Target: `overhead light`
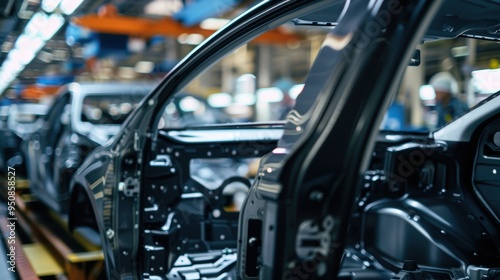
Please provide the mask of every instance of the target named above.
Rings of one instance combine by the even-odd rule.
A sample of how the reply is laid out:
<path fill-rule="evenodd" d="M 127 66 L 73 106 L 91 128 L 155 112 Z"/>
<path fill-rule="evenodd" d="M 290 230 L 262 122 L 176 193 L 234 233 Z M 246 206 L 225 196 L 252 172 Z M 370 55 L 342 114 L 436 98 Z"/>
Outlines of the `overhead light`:
<path fill-rule="evenodd" d="M 16 76 L 17 74 L 10 72 L 2 71 L 0 74 L 0 81 L 1 81 L 7 85 L 9 84 L 11 80 L 13 80 Z"/>
<path fill-rule="evenodd" d="M 60 5 L 60 9 L 64 14 L 69 15 L 73 14 L 74 11 L 82 4 L 83 0 L 62 0 L 61 4 Z"/>
<path fill-rule="evenodd" d="M 3 71 L 1 71 L 6 73 L 5 76 L 7 77 L 11 77 L 17 75 L 24 67 L 24 65 L 17 61 L 11 60 L 13 59 L 9 59 L 3 63 L 2 68 Z"/>
<path fill-rule="evenodd" d="M 200 27 L 207 30 L 217 30 L 221 28 L 229 22 L 229 20 L 228 19 L 214 18 L 207 18 L 200 23 Z"/>
<path fill-rule="evenodd" d="M 0 80 L 4 81 L 8 81 L 14 79 L 17 74 L 14 72 L 2 71 L 4 72 L 0 73 Z M 9 67 L 6 68 L 11 68 L 10 64 Z M 14 66 L 13 64 L 12 66 Z"/>
<path fill-rule="evenodd" d="M 39 29 L 39 33 L 42 38 L 42 39 L 47 41 L 51 39 L 64 24 L 64 19 L 61 15 L 55 14 L 51 14 L 47 19 L 45 23 L 45 25 L 40 31 Z"/>
<path fill-rule="evenodd" d="M 227 93 L 216 93 L 211 95 L 207 98 L 207 100 L 208 104 L 212 107 L 216 108 L 220 108 L 227 107 L 232 103 L 232 96 Z"/>
<path fill-rule="evenodd" d="M 33 16 L 26 25 L 23 34 L 24 34 L 30 37 L 35 37 L 40 31 L 42 29 L 46 26 L 46 24 L 48 17 L 45 13 L 41 12 L 39 12 L 34 15 Z"/>
<path fill-rule="evenodd" d="M 284 96 L 282 91 L 279 88 L 275 87 L 268 87 L 270 88 L 266 88 L 258 89 L 256 93 L 257 95 L 258 101 L 262 102 L 273 103 L 281 102 L 282 101 Z"/>
<path fill-rule="evenodd" d="M 52 13 L 57 7 L 60 4 L 61 0 L 43 0 L 42 4 L 41 5 L 42 9 L 46 11 L 48 13 Z"/>
<path fill-rule="evenodd" d="M 37 36 L 33 37 L 23 34 L 19 36 L 14 45 L 15 48 L 20 49 L 28 50 L 34 52 L 36 52 L 40 50 L 43 46 L 45 42 L 42 38 Z"/>
<path fill-rule="evenodd" d="M 64 24 L 65 20 L 60 14 L 52 14 L 48 16 L 43 12 L 36 12 L 27 24 L 22 34 L 17 39 L 3 64 L 0 69 L 0 75 L 2 83 L 0 83 L 0 95 L 25 67 L 28 64 L 32 61 L 37 54 L 43 47 L 47 41 L 51 39 Z M 84 0 L 77 0 L 74 2 L 71 0 L 69 4 L 79 2 L 78 6 Z M 63 0 L 62 4 L 69 1 L 67 0 Z"/>
<path fill-rule="evenodd" d="M 14 61 L 18 62 L 22 65 L 26 65 L 35 57 L 35 53 L 29 50 L 21 49 L 14 49 L 9 53 L 8 57 Z"/>

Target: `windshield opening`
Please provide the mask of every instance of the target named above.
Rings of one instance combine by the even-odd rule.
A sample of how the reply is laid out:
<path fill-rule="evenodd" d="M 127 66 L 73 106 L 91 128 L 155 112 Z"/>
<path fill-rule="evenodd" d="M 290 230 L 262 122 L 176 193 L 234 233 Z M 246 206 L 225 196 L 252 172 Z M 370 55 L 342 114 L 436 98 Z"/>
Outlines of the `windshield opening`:
<path fill-rule="evenodd" d="M 321 46 L 326 35 L 332 27 L 316 27 L 306 29 L 289 24 L 280 26 L 294 35 L 293 39 L 282 44 L 268 45 L 249 43 L 237 49 L 217 62 L 194 79 L 170 99 L 164 109 L 158 125 L 159 129 L 175 129 L 210 125 L 234 123 L 258 123 L 283 121 L 295 104 L 295 100 L 302 90 L 304 81 Z"/>
<path fill-rule="evenodd" d="M 274 45 L 262 45 L 250 43 L 237 49 L 206 70 L 170 99 L 169 103 L 165 106 L 158 125 L 159 129 L 175 129 L 232 123 L 249 123 L 283 121 L 294 106 L 298 95 L 302 92 L 304 80 L 322 45 L 326 35 L 334 27 L 316 26 L 306 27 L 287 24 L 281 26 L 294 34 L 300 40 Z M 492 94 L 500 90 L 500 64 L 497 58 L 500 52 L 500 48 L 497 42 L 472 38 L 458 37 L 454 39 L 439 40 L 424 38 L 416 48 L 420 53 L 417 59 L 418 63 L 409 63 L 396 95 L 386 113 L 379 130 L 406 132 L 433 132 L 467 113 L 472 108 Z"/>

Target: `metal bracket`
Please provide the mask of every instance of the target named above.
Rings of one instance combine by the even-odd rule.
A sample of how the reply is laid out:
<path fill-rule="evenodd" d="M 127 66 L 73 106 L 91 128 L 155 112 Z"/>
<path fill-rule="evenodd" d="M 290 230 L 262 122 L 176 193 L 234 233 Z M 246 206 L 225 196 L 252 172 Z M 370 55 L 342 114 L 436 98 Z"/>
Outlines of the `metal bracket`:
<path fill-rule="evenodd" d="M 166 167 L 172 166 L 172 162 L 170 156 L 168 155 L 157 155 L 155 159 L 151 161 L 150 161 L 149 165 L 151 166 Z"/>
<path fill-rule="evenodd" d="M 334 227 L 334 221 L 333 217 L 329 215 L 324 218 L 321 227 L 313 220 L 307 220 L 301 223 L 297 234 L 296 243 L 296 253 L 299 258 L 306 260 L 312 259 L 317 255 L 315 254 L 320 254 L 324 256 L 328 255 L 331 242 L 331 233 Z"/>
<path fill-rule="evenodd" d="M 118 187 L 119 191 L 123 192 L 124 196 L 131 197 L 139 193 L 140 184 L 138 179 L 137 178 L 127 177 L 124 182 L 120 182 Z"/>
<path fill-rule="evenodd" d="M 474 280 L 493 279 L 497 279 L 496 277 L 500 276 L 500 268 L 491 268 L 472 266 L 472 265 L 467 267 L 467 274 L 470 280 Z"/>

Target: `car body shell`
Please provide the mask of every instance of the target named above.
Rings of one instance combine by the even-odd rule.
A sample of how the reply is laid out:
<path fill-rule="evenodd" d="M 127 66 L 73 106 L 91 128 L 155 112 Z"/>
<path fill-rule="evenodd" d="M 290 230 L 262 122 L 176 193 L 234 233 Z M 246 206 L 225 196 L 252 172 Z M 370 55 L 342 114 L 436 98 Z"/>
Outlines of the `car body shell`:
<path fill-rule="evenodd" d="M 69 183 L 74 172 L 88 153 L 97 147 L 106 143 L 120 128 L 120 124 L 108 125 L 100 125 L 82 121 L 82 105 L 86 97 L 92 96 L 106 96 L 111 98 L 126 99 L 136 104 L 152 89 L 150 84 L 126 84 L 118 83 L 74 83 L 64 86 L 58 91 L 58 95 L 46 116 L 37 123 L 37 128 L 25 142 L 29 157 L 29 177 L 31 181 L 31 189 L 43 202 L 56 211 L 62 214 L 66 213 L 68 207 L 67 203 L 69 196 Z"/>
<path fill-rule="evenodd" d="M 236 275 L 242 279 L 329 279 L 359 275 L 359 279 L 387 279 L 397 274 L 403 277 L 420 272 L 409 259 L 414 258 L 429 274 L 440 279 L 457 279 L 493 273 L 499 264 L 499 241 L 495 238 L 499 224 L 495 203 L 484 196 L 487 187 L 480 189 L 465 178 L 472 168 L 466 158 L 476 157 L 476 143 L 472 134 L 496 116 L 499 97 L 493 95 L 485 110 L 478 109 L 433 134 L 379 134 L 378 128 L 416 45 L 431 25 L 430 39 L 474 34 L 473 22 L 456 20 L 460 31 L 440 32 L 440 27 L 456 1 L 355 1 L 340 12 L 342 19 L 325 40 L 294 109 L 288 116 L 286 123 L 233 125 L 164 131 L 155 127 L 168 100 L 194 77 L 226 53 L 268 29 L 317 10 L 326 9 L 339 1 L 264 1 L 240 16 L 200 45 L 173 69 L 127 121 L 111 143 L 94 151 L 73 176 L 70 217 L 70 227 L 89 226 L 97 230 L 101 237 L 108 277 L 112 279 L 136 278 L 157 279 L 204 276 L 197 260 L 189 257 L 201 253 L 179 243 L 183 240 L 190 244 L 196 240 L 182 238 L 186 226 L 200 223 L 211 228 L 218 223 L 216 195 L 191 182 L 187 174 L 189 160 L 208 157 L 245 158 L 247 150 L 262 158 L 258 172 L 239 217 L 238 232 L 231 245 L 237 246 L 237 252 L 225 251 L 217 255 L 199 255 L 214 264 L 237 264 Z M 422 155 L 423 163 L 410 164 L 411 174 L 401 174 L 402 163 L 417 154 Z M 197 236 L 210 254 L 219 249 L 214 239 L 206 236 Z M 388 13 L 391 17 L 379 31 L 367 36 L 366 31 Z M 193 210 L 179 209 L 184 202 L 195 203 L 194 197 L 202 199 L 199 215 Z M 442 177 L 431 177 L 436 188 L 424 191 L 428 172 Z M 168 217 L 189 213 L 186 225 Z M 225 227 L 233 228 L 234 217 L 222 220 Z M 168 195 L 157 192 L 163 182 L 168 189 Z M 237 132 L 245 129 L 252 131 L 236 138 Z M 471 152 L 453 158 L 462 148 Z M 213 279 L 229 275 L 219 266 L 220 274 Z M 189 265 L 178 264 L 176 260 L 185 260 Z M 235 147 L 241 147 L 234 154 L 228 153 Z M 500 7 L 490 2 L 496 12 Z M 464 8 L 471 3 L 460 1 Z"/>

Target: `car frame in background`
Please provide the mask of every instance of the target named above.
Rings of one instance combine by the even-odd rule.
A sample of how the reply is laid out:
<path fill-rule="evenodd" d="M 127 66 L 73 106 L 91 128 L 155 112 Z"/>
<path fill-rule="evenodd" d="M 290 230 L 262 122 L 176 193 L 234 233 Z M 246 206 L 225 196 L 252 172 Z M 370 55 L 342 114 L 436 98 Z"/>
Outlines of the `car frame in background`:
<path fill-rule="evenodd" d="M 22 149 L 22 144 L 36 128 L 36 121 L 46 114 L 48 107 L 45 105 L 34 103 L 17 103 L 5 106 L 5 110 L 1 113 L 4 117 L 2 121 L 2 126 L 0 130 L 0 137 L 2 140 L 0 144 L 0 170 L 7 170 L 7 167 L 12 167 L 16 169 L 19 178 L 27 178 L 26 163 L 26 150 Z"/>
<path fill-rule="evenodd" d="M 59 90 L 51 107 L 44 118 L 37 123 L 37 128 L 24 143 L 29 156 L 28 170 L 32 193 L 37 196 L 40 200 L 58 213 L 66 214 L 68 206 L 69 192 L 69 187 L 72 176 L 87 154 L 97 147 L 106 143 L 120 128 L 121 124 L 137 105 L 151 89 L 153 85 L 145 83 L 127 83 L 112 82 L 108 83 L 72 83 L 64 86 Z M 96 106 L 104 102 L 104 109 Z"/>
<path fill-rule="evenodd" d="M 84 162 L 73 178 L 69 224 L 71 229 L 83 226 L 93 227 L 100 234 L 105 259 L 107 276 L 111 279 L 358 279 L 478 279 L 498 275 L 500 242 L 498 238 L 500 210 L 492 192 L 492 179 L 486 174 L 497 174 L 498 163 L 482 151 L 491 146 L 491 135 L 500 128 L 497 120 L 500 96 L 495 94 L 479 107 L 433 134 L 407 133 L 379 134 L 378 128 L 389 105 L 395 94 L 416 46 L 423 38 L 430 40 L 469 36 L 500 40 L 497 32 L 500 12 L 500 4 L 490 1 L 480 1 L 483 6 L 457 0 L 305 1 L 262 1 L 235 19 L 195 49 L 171 71 L 130 117 L 111 143 L 95 150 Z M 336 26 L 327 36 L 292 111 L 288 115 L 286 122 L 233 124 L 177 129 L 157 129 L 169 100 L 178 93 L 195 77 L 226 54 L 263 32 L 298 18 L 298 24 Z M 262 158 L 256 176 L 249 179 L 237 174 L 223 180 L 218 188 L 208 189 L 190 176 L 193 160 L 209 167 L 213 159 L 239 162 L 253 157 Z M 221 197 L 223 189 L 236 181 L 252 184 L 239 216 L 225 210 Z M 443 30 L 443 22 L 454 26 Z M 474 168 L 470 159 L 481 164 Z"/>

